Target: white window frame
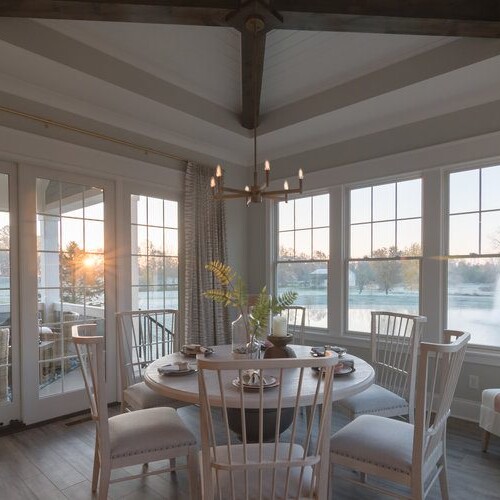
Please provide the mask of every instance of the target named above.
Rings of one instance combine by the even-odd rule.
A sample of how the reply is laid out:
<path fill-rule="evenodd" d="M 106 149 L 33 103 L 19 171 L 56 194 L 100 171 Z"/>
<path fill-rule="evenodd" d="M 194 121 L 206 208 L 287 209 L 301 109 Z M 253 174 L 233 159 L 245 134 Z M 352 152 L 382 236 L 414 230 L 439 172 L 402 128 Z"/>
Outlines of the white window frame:
<path fill-rule="evenodd" d="M 118 311 L 132 311 L 132 287 L 131 270 L 132 266 L 131 229 L 131 195 L 139 195 L 171 200 L 178 202 L 178 253 L 179 287 L 178 311 L 179 331 L 184 333 L 184 297 L 185 287 L 184 234 L 184 209 L 183 205 L 184 197 L 182 191 L 167 186 L 163 188 L 147 183 L 138 183 L 122 182 L 117 190 L 120 194 L 122 215 L 121 220 L 117 221 L 117 229 L 120 239 L 118 247 L 120 250 L 117 256 L 119 272 L 118 279 Z"/>
<path fill-rule="evenodd" d="M 344 201 L 345 207 L 344 230 L 342 235 L 345 257 L 343 260 L 343 268 L 344 272 L 343 276 L 342 289 L 344 290 L 343 317 L 343 337 L 350 337 L 354 339 L 365 339 L 369 337 L 370 333 L 353 330 L 349 330 L 348 318 L 349 312 L 349 286 L 347 278 L 349 270 L 349 264 L 354 261 L 358 262 L 392 261 L 415 260 L 419 261 L 419 291 L 418 314 L 422 314 L 423 307 L 422 296 L 423 278 L 424 242 L 424 178 L 419 172 L 408 175 L 395 176 L 378 179 L 373 179 L 358 183 L 346 184 L 344 187 Z M 394 184 L 417 179 L 421 179 L 421 244 L 422 254 L 419 256 L 404 258 L 399 257 L 391 258 L 350 258 L 350 236 L 351 224 L 350 217 L 351 213 L 350 194 L 352 190 L 360 189 L 390 184 Z M 394 219 L 397 228 L 397 221 L 406 219 Z M 369 223 L 373 225 L 373 219 Z"/>
<path fill-rule="evenodd" d="M 480 160 L 463 164 L 459 166 L 447 167 L 443 169 L 442 216 L 443 235 L 442 248 L 442 254 L 446 263 L 442 268 L 441 274 L 442 278 L 441 296 L 442 310 L 442 320 L 443 328 L 447 328 L 448 318 L 448 261 L 450 257 L 454 258 L 479 258 L 496 257 L 500 258 L 500 254 L 452 255 L 449 254 L 450 218 L 450 213 L 449 209 L 450 201 L 450 178 L 451 174 L 461 172 L 476 170 L 500 165 L 500 157 L 499 159 L 490 161 Z M 468 346 L 468 354 L 466 360 L 472 362 L 491 364 L 496 366 L 500 366 L 500 346 L 473 343 L 472 339 Z M 482 213 L 480 208 L 477 213 Z M 481 195 L 481 183 L 479 187 Z"/>
<path fill-rule="evenodd" d="M 271 282 L 267 285 L 272 294 L 276 294 L 277 288 L 277 268 L 279 263 L 284 263 L 288 262 L 295 263 L 322 262 L 326 262 L 328 271 L 327 292 L 327 324 L 326 328 L 318 327 L 305 327 L 305 339 L 320 339 L 321 343 L 325 341 L 325 337 L 329 336 L 332 329 L 332 321 L 333 313 L 332 309 L 334 306 L 333 300 L 332 271 L 333 262 L 332 253 L 332 244 L 334 244 L 332 236 L 332 194 L 331 190 L 322 190 L 305 192 L 298 196 L 289 197 L 289 201 L 328 194 L 330 211 L 329 216 L 329 258 L 325 260 L 283 261 L 278 259 L 279 253 L 279 200 L 271 204 L 270 242 L 270 254 L 272 258 L 267 261 L 271 260 L 272 266 Z"/>

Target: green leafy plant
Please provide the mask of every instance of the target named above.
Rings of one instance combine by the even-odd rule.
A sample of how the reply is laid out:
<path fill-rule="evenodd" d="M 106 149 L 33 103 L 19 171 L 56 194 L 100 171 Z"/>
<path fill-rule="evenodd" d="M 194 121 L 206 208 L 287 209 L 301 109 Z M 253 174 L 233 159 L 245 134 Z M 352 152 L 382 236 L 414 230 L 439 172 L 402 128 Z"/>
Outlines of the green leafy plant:
<path fill-rule="evenodd" d="M 262 288 L 255 302 L 252 307 L 251 315 L 247 315 L 248 309 L 248 295 L 246 286 L 243 280 L 230 266 L 218 261 L 212 261 L 204 267 L 211 272 L 220 287 L 211 289 L 204 292 L 204 296 L 227 307 L 231 306 L 239 310 L 245 321 L 248 339 L 253 341 L 253 338 L 265 335 L 269 322 L 269 318 L 271 314 L 279 314 L 286 308 L 292 305 L 297 298 L 298 294 L 293 291 L 287 291 L 277 297 L 270 297 L 265 286 Z"/>

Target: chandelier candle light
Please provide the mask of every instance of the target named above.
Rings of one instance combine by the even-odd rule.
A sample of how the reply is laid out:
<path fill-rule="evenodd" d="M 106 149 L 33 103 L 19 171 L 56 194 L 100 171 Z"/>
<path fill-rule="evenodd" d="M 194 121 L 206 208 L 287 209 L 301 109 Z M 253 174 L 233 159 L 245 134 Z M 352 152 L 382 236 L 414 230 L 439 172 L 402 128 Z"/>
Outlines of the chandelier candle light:
<path fill-rule="evenodd" d="M 270 163 L 266 159 L 264 168 L 265 176 L 265 182 L 259 185 L 258 178 L 256 157 L 254 154 L 254 179 L 252 187 L 248 185 L 243 189 L 235 189 L 224 186 L 223 171 L 221 165 L 216 166 L 215 176 L 211 176 L 210 185 L 215 199 L 219 200 L 241 198 L 246 198 L 247 206 L 251 203 L 260 203 L 266 198 L 278 200 L 287 202 L 289 194 L 302 193 L 303 189 L 303 181 L 304 177 L 303 170 L 299 169 L 298 174 L 299 184 L 299 188 L 290 189 L 287 179 L 284 182 L 283 190 L 272 190 L 268 191 L 269 186 L 270 168 Z M 256 137 L 254 134 L 254 142 L 256 143 Z M 256 144 L 253 148 L 256 150 Z"/>

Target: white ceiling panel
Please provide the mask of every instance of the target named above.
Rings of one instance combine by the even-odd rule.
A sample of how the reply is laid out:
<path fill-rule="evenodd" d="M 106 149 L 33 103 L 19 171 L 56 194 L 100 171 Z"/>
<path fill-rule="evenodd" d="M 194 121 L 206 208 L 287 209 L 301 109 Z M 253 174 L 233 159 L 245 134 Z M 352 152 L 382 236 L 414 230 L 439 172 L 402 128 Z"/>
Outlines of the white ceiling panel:
<path fill-rule="evenodd" d="M 417 36 L 300 31 L 275 30 L 268 35 L 266 46 L 261 111 L 267 112 L 336 86 L 417 54 L 456 40 L 452 38 Z"/>
<path fill-rule="evenodd" d="M 241 89 L 240 36 L 238 32 L 230 28 L 189 26 L 77 21 L 42 20 L 38 22 L 83 43 L 207 99 L 228 109 L 238 112 L 241 108 Z"/>

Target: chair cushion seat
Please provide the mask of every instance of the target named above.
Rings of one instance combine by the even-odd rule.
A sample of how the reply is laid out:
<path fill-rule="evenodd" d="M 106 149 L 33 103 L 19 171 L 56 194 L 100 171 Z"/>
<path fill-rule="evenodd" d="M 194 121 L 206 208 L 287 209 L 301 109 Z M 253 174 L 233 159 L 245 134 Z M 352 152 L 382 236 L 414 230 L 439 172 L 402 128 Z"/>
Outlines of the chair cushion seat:
<path fill-rule="evenodd" d="M 379 385 L 373 384 L 369 388 L 362 392 L 353 396 L 343 399 L 338 403 L 346 408 L 356 417 L 359 415 L 367 414 L 387 416 L 395 416 L 408 414 L 408 404 L 405 399 Z"/>
<path fill-rule="evenodd" d="M 300 480 L 301 467 L 288 468 L 276 468 L 275 491 L 276 498 L 284 498 L 287 470 L 291 470 L 288 480 L 288 489 L 287 498 L 306 497 L 311 497 L 311 486 L 312 470 L 311 466 L 306 466 L 303 473 L 300 494 L 297 494 Z M 273 468 L 264 468 L 262 474 L 262 485 L 263 491 L 262 498 L 272 498 Z M 259 498 L 259 475 L 258 470 L 248 471 L 248 498 Z M 245 474 L 243 470 L 233 472 L 234 478 L 235 494 L 234 498 L 244 498 L 245 488 Z M 231 481 L 230 474 L 225 471 L 219 471 L 219 480 L 221 491 L 231 498 Z M 244 454 L 243 445 L 232 445 L 231 450 L 231 459 L 233 465 L 243 463 Z M 259 463 L 259 444 L 247 444 L 247 463 Z M 216 463 L 221 464 L 229 464 L 227 447 L 222 445 L 216 448 Z M 270 462 L 274 462 L 275 443 L 263 443 L 263 457 Z M 278 443 L 278 460 L 287 460 L 290 447 L 290 443 Z M 300 445 L 292 444 L 292 459 L 302 459 L 305 450 Z M 214 472 L 213 480 L 215 488 L 217 484 Z"/>
<path fill-rule="evenodd" d="M 481 428 L 496 435 L 500 435 L 500 389 L 487 389 L 482 391 L 482 402 L 480 410 L 480 417 L 479 424 Z"/>
<path fill-rule="evenodd" d="M 414 425 L 384 417 L 369 415 L 363 415 L 348 424 L 334 435 L 331 440 L 332 461 L 335 462 L 335 455 L 348 458 L 378 466 L 393 471 L 410 475 L 412 466 L 413 439 Z"/>
<path fill-rule="evenodd" d="M 142 381 L 131 386 L 124 390 L 124 398 L 126 403 L 131 406 L 134 410 L 158 407 L 166 407 L 179 408 L 186 405 L 186 403 L 162 396 L 151 389 Z"/>
<path fill-rule="evenodd" d="M 500 389 L 487 389 L 482 391 L 482 405 L 495 411 L 500 413 Z"/>
<path fill-rule="evenodd" d="M 160 407 L 141 410 L 122 414 L 109 418 L 109 430 L 111 458 L 113 459 L 155 452 L 155 451 L 168 450 L 187 446 L 196 445 L 196 439 L 183 422 L 175 410 L 171 408 Z"/>

